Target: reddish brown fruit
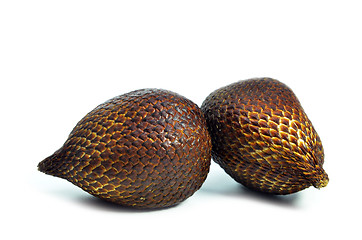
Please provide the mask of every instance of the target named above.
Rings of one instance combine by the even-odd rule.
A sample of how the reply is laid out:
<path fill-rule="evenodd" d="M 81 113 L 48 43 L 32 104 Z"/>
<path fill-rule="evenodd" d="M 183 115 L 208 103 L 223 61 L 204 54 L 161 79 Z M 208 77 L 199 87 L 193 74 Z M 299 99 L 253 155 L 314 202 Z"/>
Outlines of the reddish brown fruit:
<path fill-rule="evenodd" d="M 212 157 L 226 172 L 238 182 L 252 189 L 273 194 L 287 194 L 299 191 L 312 185 L 318 188 L 325 187 L 328 182 L 328 177 L 322 167 L 324 162 L 324 155 L 321 140 L 304 111 L 298 100 L 290 88 L 276 80 L 268 78 L 252 79 L 238 82 L 216 90 L 207 97 L 201 108 L 205 115 L 212 141 Z"/>
<path fill-rule="evenodd" d="M 200 188 L 207 176 L 209 170 L 211 155 L 211 142 L 204 117 L 198 106 L 189 100 L 175 93 L 163 90 L 153 89 L 144 89 L 131 92 L 114 98 L 100 105 L 84 117 L 76 126 L 70 134 L 62 148 L 38 164 L 38 169 L 45 173 L 68 180 L 94 196 L 125 206 L 140 208 L 157 208 L 175 205 L 189 197 Z"/>

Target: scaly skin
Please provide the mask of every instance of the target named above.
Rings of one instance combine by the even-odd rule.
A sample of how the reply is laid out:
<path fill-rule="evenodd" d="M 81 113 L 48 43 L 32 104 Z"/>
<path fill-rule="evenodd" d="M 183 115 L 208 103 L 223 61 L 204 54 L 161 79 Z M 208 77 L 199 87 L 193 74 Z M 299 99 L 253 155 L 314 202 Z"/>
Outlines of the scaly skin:
<path fill-rule="evenodd" d="M 156 89 L 144 89 L 131 92 L 114 98 L 100 105 L 84 117 L 76 126 L 70 134 L 63 147 L 38 164 L 38 169 L 47 174 L 66 179 L 87 192 L 102 199 L 126 206 L 138 208 L 158 208 L 172 206 L 186 199 L 199 189 L 205 180 L 209 170 L 211 155 L 211 142 L 204 117 L 200 109 L 191 101 L 173 92 Z"/>
<path fill-rule="evenodd" d="M 210 94 L 203 103 L 201 108 L 205 115 L 212 141 L 212 157 L 233 179 L 249 188 L 263 192 L 275 194 L 290 194 L 306 188 L 312 185 L 318 188 L 325 187 L 328 183 L 328 177 L 322 167 L 324 162 L 324 156 L 322 144 L 318 135 L 293 92 L 284 84 L 276 80 L 267 78 L 240 81 L 219 89 Z"/>

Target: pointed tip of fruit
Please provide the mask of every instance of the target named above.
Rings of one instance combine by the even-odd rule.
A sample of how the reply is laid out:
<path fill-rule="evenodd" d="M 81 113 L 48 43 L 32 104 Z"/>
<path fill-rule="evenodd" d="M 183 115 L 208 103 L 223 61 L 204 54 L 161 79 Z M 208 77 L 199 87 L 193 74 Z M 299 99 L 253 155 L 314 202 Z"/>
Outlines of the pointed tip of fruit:
<path fill-rule="evenodd" d="M 62 169 L 64 169 L 64 162 L 59 159 L 57 154 L 55 152 L 54 154 L 46 158 L 40 162 L 39 163 L 37 166 L 38 171 L 42 172 L 43 173 L 54 176 L 64 178 L 63 174 L 62 173 Z"/>
<path fill-rule="evenodd" d="M 318 186 L 316 187 L 321 188 L 322 188 L 327 186 L 329 181 L 328 177 L 324 177 L 326 178 L 321 179 Z"/>
<path fill-rule="evenodd" d="M 329 182 L 329 178 L 327 174 L 328 173 L 323 172 L 318 179 L 318 180 L 313 183 L 313 185 L 314 187 L 319 189 L 327 186 Z"/>
<path fill-rule="evenodd" d="M 38 171 L 42 172 L 46 174 L 48 174 L 48 173 L 52 167 L 51 161 L 52 161 L 51 157 L 49 157 L 45 159 L 40 162 L 39 163 L 37 166 Z"/>

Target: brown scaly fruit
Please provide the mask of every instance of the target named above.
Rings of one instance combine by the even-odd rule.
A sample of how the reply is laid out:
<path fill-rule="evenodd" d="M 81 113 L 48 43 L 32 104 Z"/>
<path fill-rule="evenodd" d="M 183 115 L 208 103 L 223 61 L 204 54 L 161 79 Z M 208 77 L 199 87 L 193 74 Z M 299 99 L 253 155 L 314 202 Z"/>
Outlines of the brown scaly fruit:
<path fill-rule="evenodd" d="M 52 155 L 39 163 L 38 168 L 41 172 L 65 179 L 93 195 L 102 199 L 125 206 L 139 208 L 160 208 L 174 205 L 189 197 L 200 188 L 207 176 L 209 169 L 211 157 L 211 142 L 204 117 L 199 107 L 189 100 L 173 92 L 156 89 L 142 89 L 118 96 L 98 106 L 84 117 L 75 127 L 62 147 Z"/>
<path fill-rule="evenodd" d="M 322 167 L 324 162 L 324 154 L 321 140 L 292 90 L 284 84 L 276 80 L 267 78 L 240 81 L 217 90 L 210 94 L 203 103 L 201 108 L 205 115 L 212 141 L 212 157 L 228 174 L 238 182 L 249 188 L 263 192 L 275 194 L 290 194 L 306 188 L 312 185 L 317 188 L 325 187 L 329 180 L 327 175 Z"/>

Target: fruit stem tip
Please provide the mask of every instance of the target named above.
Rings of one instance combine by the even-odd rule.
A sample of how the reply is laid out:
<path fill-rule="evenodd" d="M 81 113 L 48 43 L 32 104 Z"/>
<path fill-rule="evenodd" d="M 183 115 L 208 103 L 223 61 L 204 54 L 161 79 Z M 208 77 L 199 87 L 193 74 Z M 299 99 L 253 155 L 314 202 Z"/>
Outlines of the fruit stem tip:
<path fill-rule="evenodd" d="M 322 178 L 317 182 L 314 185 L 315 187 L 319 189 L 327 186 L 329 182 L 329 179 L 327 174 L 324 174 Z"/>

